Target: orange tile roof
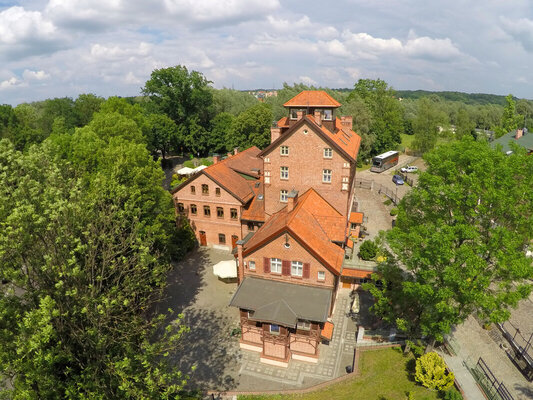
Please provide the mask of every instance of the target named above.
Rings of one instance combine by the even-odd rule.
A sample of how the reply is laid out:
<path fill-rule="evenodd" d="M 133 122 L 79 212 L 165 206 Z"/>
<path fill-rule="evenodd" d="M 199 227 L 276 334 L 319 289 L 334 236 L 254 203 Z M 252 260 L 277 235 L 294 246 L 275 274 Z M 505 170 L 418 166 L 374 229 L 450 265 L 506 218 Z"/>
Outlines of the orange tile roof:
<path fill-rule="evenodd" d="M 368 271 L 364 271 L 355 269 L 350 269 L 344 268 L 342 271 L 342 276 L 344 277 L 365 278 L 371 278 L 372 272 Z"/>
<path fill-rule="evenodd" d="M 283 117 L 277 122 L 277 126 L 280 127 L 288 127 L 289 125 L 289 121 L 288 117 Z"/>
<path fill-rule="evenodd" d="M 363 216 L 364 214 L 360 212 L 351 212 L 350 215 L 349 222 L 351 223 L 362 224 L 363 220 Z"/>
<path fill-rule="evenodd" d="M 324 327 L 321 332 L 321 337 L 327 340 L 331 340 L 332 338 L 334 328 L 334 324 L 331 322 L 327 321 L 324 325 Z"/>
<path fill-rule="evenodd" d="M 312 188 L 299 197 L 293 210 L 288 213 L 286 207 L 274 214 L 256 233 L 246 244 L 243 250 L 244 254 L 248 254 L 258 247 L 266 243 L 285 232 L 289 232 L 300 243 L 319 259 L 334 273 L 339 275 L 343 260 L 344 252 L 342 248 L 332 242 L 332 240 L 344 242 L 345 221 L 343 216 Z"/>
<path fill-rule="evenodd" d="M 261 176 L 260 180 L 253 185 L 254 196 L 252 200 L 244 210 L 243 210 L 241 218 L 245 220 L 258 221 L 265 222 L 265 212 L 264 193 L 264 189 L 263 180 Z"/>
<path fill-rule="evenodd" d="M 197 176 L 204 174 L 213 180 L 227 191 L 232 194 L 244 204 L 251 200 L 254 195 L 253 187 L 257 180 L 247 179 L 240 174 L 244 174 L 259 178 L 257 171 L 262 171 L 263 161 L 257 155 L 261 152 L 258 148 L 254 146 L 238 153 L 216 163 L 202 170 L 196 175 L 181 185 L 174 189 L 173 193 L 179 191 L 181 187 L 187 184 Z"/>
<path fill-rule="evenodd" d="M 318 90 L 312 90 L 307 91 L 303 91 L 285 103 L 283 107 L 340 107 L 340 103 L 339 103 L 332 97 L 324 91 Z"/>
<path fill-rule="evenodd" d="M 354 162 L 357 158 L 361 141 L 361 137 L 356 133 L 354 131 L 342 126 L 340 119 L 336 117 L 336 127 L 335 132 L 331 132 L 323 123 L 321 126 L 317 125 L 314 116 L 310 115 L 307 115 L 293 125 L 277 139 L 264 149 L 259 155 L 263 156 L 279 145 L 283 141 L 299 128 L 301 124 L 308 123 L 311 128 L 338 149 Z"/>

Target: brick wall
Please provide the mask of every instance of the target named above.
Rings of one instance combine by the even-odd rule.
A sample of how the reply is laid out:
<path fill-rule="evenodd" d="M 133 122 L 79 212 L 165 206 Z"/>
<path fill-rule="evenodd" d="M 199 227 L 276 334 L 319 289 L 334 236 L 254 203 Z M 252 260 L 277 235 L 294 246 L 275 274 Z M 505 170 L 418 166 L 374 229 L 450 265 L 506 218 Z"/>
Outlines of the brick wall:
<path fill-rule="evenodd" d="M 242 210 L 241 203 L 232 195 L 219 186 L 206 175 L 202 174 L 173 194 L 175 204 L 182 203 L 185 210 L 184 214 L 187 216 L 195 233 L 198 240 L 200 241 L 200 232 L 205 232 L 208 246 L 224 246 L 229 249 L 232 247 L 232 235 L 237 236 L 239 240 L 242 238 L 241 221 L 240 221 Z M 202 184 L 208 185 L 209 192 L 207 195 L 202 193 Z M 210 217 L 204 216 L 204 206 L 209 206 L 210 210 Z M 237 218 L 232 220 L 231 216 L 231 209 L 237 209 Z M 223 208 L 223 217 L 217 217 L 217 207 Z M 225 244 L 221 244 L 219 240 L 219 234 L 225 234 Z M 196 205 L 197 212 L 194 216 L 191 211 L 191 205 Z M 217 195 L 216 187 L 220 189 L 220 195 Z M 191 192 L 191 185 L 195 188 L 194 193 Z"/>
<path fill-rule="evenodd" d="M 285 248 L 285 233 L 248 255 L 244 256 L 245 267 L 244 272 L 244 276 L 254 276 L 293 283 L 321 287 L 334 288 L 337 277 L 295 240 L 292 236 L 288 235 L 289 248 Z M 276 258 L 288 261 L 299 261 L 305 264 L 309 264 L 309 277 L 307 278 L 264 271 L 264 258 Z M 318 274 L 319 270 L 325 272 L 325 278 L 322 282 L 318 280 Z M 249 269 L 250 261 L 255 261 L 255 271 Z"/>
<path fill-rule="evenodd" d="M 280 191 L 296 189 L 301 196 L 308 188 L 312 187 L 338 210 L 342 215 L 347 215 L 351 189 L 355 167 L 339 154 L 334 147 L 308 127 L 306 123 L 295 132 L 286 140 L 264 156 L 265 190 L 265 210 L 267 214 L 273 214 L 286 204 L 280 202 Z M 328 169 L 332 171 L 331 183 L 323 183 L 323 169 Z M 280 171 L 282 166 L 289 168 L 289 176 L 287 180 L 281 179 Z M 289 156 L 280 154 L 280 146 L 289 146 Z M 331 158 L 324 158 L 324 148 L 331 148 L 333 153 Z M 346 190 L 342 190 L 342 183 L 346 184 Z M 343 177 L 348 180 L 343 183 Z"/>

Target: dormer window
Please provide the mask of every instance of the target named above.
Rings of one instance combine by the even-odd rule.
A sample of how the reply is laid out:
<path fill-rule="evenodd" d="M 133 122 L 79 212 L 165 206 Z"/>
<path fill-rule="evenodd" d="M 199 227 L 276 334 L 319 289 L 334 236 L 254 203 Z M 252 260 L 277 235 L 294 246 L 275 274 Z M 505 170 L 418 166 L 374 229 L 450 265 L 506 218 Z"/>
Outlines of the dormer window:
<path fill-rule="evenodd" d="M 292 108 L 290 111 L 290 119 L 293 120 L 297 120 L 298 118 L 298 114 L 297 116 L 298 111 L 304 112 L 305 114 L 305 109 L 298 109 Z"/>
<path fill-rule="evenodd" d="M 322 119 L 327 121 L 331 121 L 333 118 L 333 113 L 331 109 L 324 109 L 322 113 Z"/>

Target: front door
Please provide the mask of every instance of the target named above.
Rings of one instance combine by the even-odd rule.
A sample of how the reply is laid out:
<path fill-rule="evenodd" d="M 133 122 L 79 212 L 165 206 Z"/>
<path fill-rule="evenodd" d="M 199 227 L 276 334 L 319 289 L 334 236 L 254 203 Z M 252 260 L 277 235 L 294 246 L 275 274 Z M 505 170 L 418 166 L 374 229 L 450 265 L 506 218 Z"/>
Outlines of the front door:
<path fill-rule="evenodd" d="M 237 246 L 238 236 L 234 235 L 232 235 L 232 249 L 236 248 Z"/>
<path fill-rule="evenodd" d="M 202 246 L 206 246 L 207 244 L 206 234 L 205 231 L 201 231 L 199 232 L 200 240 L 200 245 Z"/>

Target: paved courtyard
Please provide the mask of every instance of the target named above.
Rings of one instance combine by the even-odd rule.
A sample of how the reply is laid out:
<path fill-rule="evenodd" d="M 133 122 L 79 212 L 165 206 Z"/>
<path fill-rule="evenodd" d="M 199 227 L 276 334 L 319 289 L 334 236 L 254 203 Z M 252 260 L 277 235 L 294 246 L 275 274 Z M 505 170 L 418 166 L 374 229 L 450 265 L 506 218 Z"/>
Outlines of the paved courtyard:
<path fill-rule="evenodd" d="M 349 290 L 340 290 L 332 318 L 335 327 L 332 340 L 329 345 L 321 344 L 318 364 L 291 360 L 288 368 L 281 368 L 259 363 L 259 353 L 239 349 L 239 335 L 232 335 L 232 331 L 239 326 L 238 309 L 228 307 L 229 302 L 237 287 L 235 283 L 224 283 L 212 274 L 212 266 L 219 261 L 232 259 L 228 252 L 200 247 L 177 265 L 171 275 L 167 301 L 161 305 L 162 309 L 169 307 L 184 314 L 184 323 L 190 328 L 175 355 L 175 361 L 183 372 L 190 371 L 189 387 L 208 390 L 258 390 L 265 391 L 307 387 L 346 374 L 346 367 L 352 365 L 353 354 L 356 338 L 356 325 L 347 315 L 350 305 Z"/>

